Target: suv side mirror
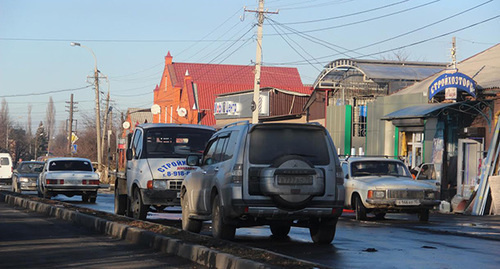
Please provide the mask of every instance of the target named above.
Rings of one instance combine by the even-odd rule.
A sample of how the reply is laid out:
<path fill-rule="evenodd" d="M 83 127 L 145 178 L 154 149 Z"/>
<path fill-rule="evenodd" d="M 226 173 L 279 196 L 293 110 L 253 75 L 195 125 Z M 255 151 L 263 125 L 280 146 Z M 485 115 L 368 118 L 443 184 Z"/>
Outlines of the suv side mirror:
<path fill-rule="evenodd" d="M 188 155 L 186 159 L 186 162 L 188 166 L 199 166 L 200 164 L 200 156 L 198 155 Z"/>
<path fill-rule="evenodd" d="M 127 149 L 126 152 L 126 156 L 127 160 L 132 160 L 132 149 Z"/>

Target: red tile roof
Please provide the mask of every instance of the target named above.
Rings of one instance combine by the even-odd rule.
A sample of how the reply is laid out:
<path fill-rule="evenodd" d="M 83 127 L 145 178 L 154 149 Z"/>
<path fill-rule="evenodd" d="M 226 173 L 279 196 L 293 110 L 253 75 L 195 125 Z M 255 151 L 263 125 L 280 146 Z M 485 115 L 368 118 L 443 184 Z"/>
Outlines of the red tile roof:
<path fill-rule="evenodd" d="M 250 90 L 254 88 L 254 66 L 210 64 L 190 63 L 179 63 L 175 62 L 169 66 L 169 70 L 172 81 L 176 87 L 181 87 L 187 70 L 193 81 L 197 86 L 199 105 L 199 109 L 206 112 L 206 116 L 202 119 L 202 124 L 209 125 L 215 125 L 215 119 L 213 115 L 213 108 L 216 96 L 220 94 L 236 92 L 246 90 Z M 310 87 L 305 87 L 296 68 L 282 67 L 268 67 L 264 66 L 261 70 L 261 87 L 272 87 L 302 93 L 311 94 L 312 91 Z M 187 93 L 192 95 L 192 90 Z M 190 101 L 194 99 L 190 98 Z"/>

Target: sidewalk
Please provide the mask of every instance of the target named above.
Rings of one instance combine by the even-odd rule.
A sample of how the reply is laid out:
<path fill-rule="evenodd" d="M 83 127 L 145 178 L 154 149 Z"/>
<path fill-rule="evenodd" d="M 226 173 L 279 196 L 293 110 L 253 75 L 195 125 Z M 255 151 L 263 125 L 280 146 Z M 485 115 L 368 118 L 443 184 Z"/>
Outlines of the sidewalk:
<path fill-rule="evenodd" d="M 500 215 L 492 215 L 478 216 L 454 214 L 445 214 L 435 213 L 430 215 L 430 220 L 428 224 L 414 225 L 413 229 L 433 232 L 443 234 L 451 234 L 500 241 Z"/>
<path fill-rule="evenodd" d="M 384 225 L 388 225 L 392 222 L 397 221 L 399 227 L 403 227 L 407 229 L 418 230 L 440 234 L 447 234 L 472 237 L 498 241 L 500 241 L 500 215 L 493 215 L 477 216 L 458 214 L 445 214 L 437 212 L 432 212 L 428 222 L 419 222 L 415 215 L 410 214 L 396 213 L 387 215 L 385 220 L 378 220 L 372 219 L 368 221 L 371 222 Z M 351 210 L 345 210 L 341 218 L 350 219 L 354 219 L 354 212 Z"/>

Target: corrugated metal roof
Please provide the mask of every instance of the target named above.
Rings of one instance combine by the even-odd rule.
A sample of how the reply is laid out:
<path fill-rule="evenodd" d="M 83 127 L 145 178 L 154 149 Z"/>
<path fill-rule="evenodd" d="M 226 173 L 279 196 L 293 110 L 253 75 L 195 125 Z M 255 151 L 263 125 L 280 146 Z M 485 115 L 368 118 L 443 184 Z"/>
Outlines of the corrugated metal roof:
<path fill-rule="evenodd" d="M 446 63 L 420 62 L 406 62 L 396 61 L 374 60 L 352 59 L 337 59 L 328 64 L 318 78 L 323 81 L 334 80 L 342 80 L 344 71 L 351 69 L 356 69 L 363 73 L 368 78 L 374 80 L 415 80 L 419 81 L 446 68 Z"/>
<path fill-rule="evenodd" d="M 368 78 L 376 80 L 380 79 L 387 80 L 417 80 L 419 81 L 432 75 L 442 70 L 446 66 L 415 66 L 403 64 L 388 65 L 361 63 L 357 65 L 365 74 Z"/>
<path fill-rule="evenodd" d="M 386 120 L 398 119 L 413 118 L 425 118 L 435 116 L 443 109 L 456 105 L 461 103 L 437 103 L 435 104 L 427 104 L 415 106 L 407 107 L 390 113 L 382 117 L 381 119 Z"/>
<path fill-rule="evenodd" d="M 468 58 L 457 64 L 458 72 L 463 73 L 475 80 L 478 88 L 487 89 L 500 88 L 500 43 L 492 47 L 469 58 Z M 441 71 L 422 81 L 399 91 L 393 94 L 396 94 L 427 93 L 430 85 L 436 78 L 446 71 Z"/>

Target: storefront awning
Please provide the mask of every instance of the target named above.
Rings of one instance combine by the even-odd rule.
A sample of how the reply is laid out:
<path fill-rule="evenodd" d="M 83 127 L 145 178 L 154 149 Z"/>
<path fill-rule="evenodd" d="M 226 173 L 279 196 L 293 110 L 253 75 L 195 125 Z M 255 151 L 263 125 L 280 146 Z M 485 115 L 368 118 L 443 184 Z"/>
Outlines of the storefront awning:
<path fill-rule="evenodd" d="M 437 104 L 427 104 L 415 106 L 407 107 L 390 113 L 382 117 L 382 120 L 386 120 L 405 119 L 412 119 L 425 118 L 434 117 L 438 115 L 443 109 L 460 104 L 461 103 L 441 103 Z"/>

